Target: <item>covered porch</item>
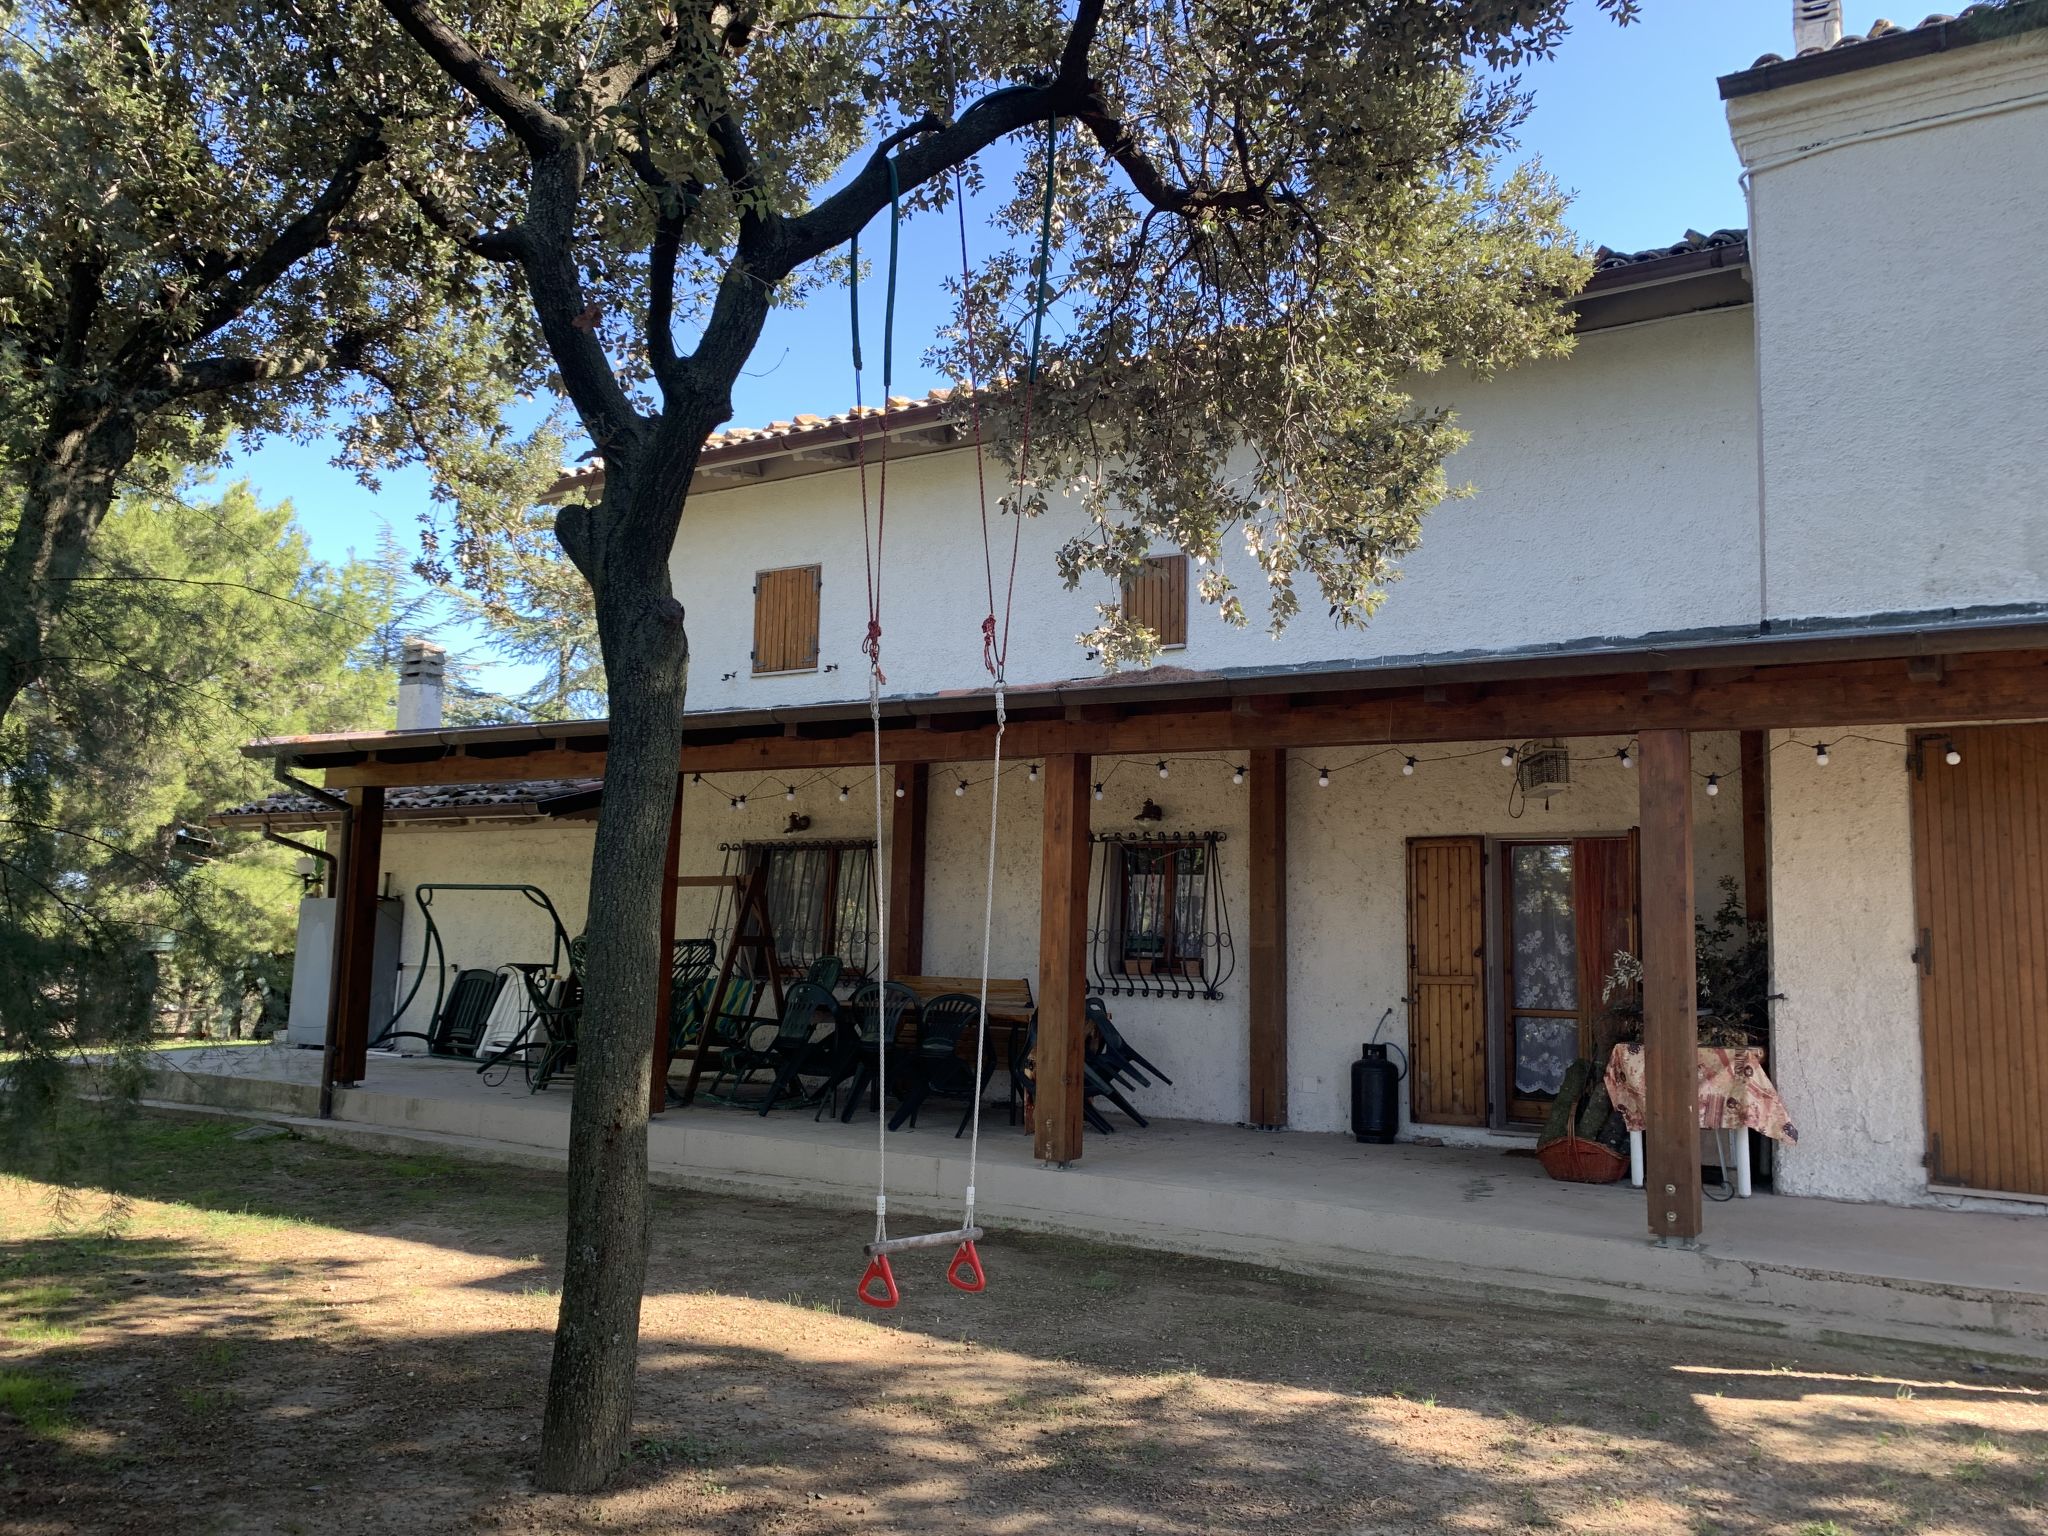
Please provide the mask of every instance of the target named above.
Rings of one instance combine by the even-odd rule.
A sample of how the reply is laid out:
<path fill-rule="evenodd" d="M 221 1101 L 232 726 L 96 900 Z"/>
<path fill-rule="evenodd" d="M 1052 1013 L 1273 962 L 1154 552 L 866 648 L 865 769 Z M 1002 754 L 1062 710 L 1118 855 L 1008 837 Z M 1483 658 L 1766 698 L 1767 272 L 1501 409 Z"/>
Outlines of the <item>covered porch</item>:
<path fill-rule="evenodd" d="M 1258 677 L 1158 676 L 1011 694 L 1006 754 L 1032 769 L 1028 792 L 1006 790 L 1002 884 L 1012 903 L 997 973 L 1031 980 L 1040 1019 L 1035 1161 L 1067 1168 L 1083 1159 L 1083 1000 L 1100 977 L 1100 889 L 1089 882 L 1100 836 L 1127 826 L 1132 808 L 1102 786 L 1123 768 L 1121 799 L 1134 802 L 1150 762 L 1174 770 L 1175 815 L 1228 824 L 1235 1021 L 1205 1034 L 1203 1118 L 1274 1128 L 1329 1127 L 1342 1063 L 1330 1060 L 1329 1031 L 1363 1040 L 1386 1004 L 1414 1013 L 1418 986 L 1443 980 L 1424 966 L 1375 963 L 1369 990 L 1330 985 L 1303 971 L 1302 955 L 1399 948 L 1399 861 L 1353 853 L 1339 835 L 1331 777 L 1367 757 L 1463 761 L 1531 741 L 1585 744 L 1625 789 L 1567 831 L 1636 837 L 1648 1119 L 1645 1194 L 1601 1196 L 1664 1244 L 1691 1245 L 1708 1224 L 1694 1111 L 1697 976 L 1692 924 L 1703 905 L 1701 811 L 1716 806 L 1720 855 L 1736 869 L 1752 916 L 1768 904 L 1769 758 L 1790 725 L 1866 736 L 1871 762 L 1890 756 L 1897 721 L 2013 720 L 2048 713 L 2042 654 L 1993 629 L 1901 634 L 1863 628 L 1846 634 L 1684 641 L 1648 654 L 1604 650 Z M 362 1083 L 387 1069 L 368 1059 L 367 924 L 349 917 L 375 892 L 386 790 L 405 786 L 603 778 L 604 725 L 600 722 L 258 744 L 285 772 L 320 768 L 348 803 L 345 871 L 334 1083 Z M 991 700 L 980 696 L 891 701 L 885 727 L 889 971 L 966 971 L 977 958 L 953 932 L 942 955 L 926 952 L 970 906 L 979 938 L 980 855 L 969 884 L 944 867 L 943 844 L 986 835 L 941 812 L 992 746 Z M 727 796 L 695 783 L 730 774 L 831 785 L 869 753 L 864 708 L 820 707 L 693 720 L 678 779 L 675 869 L 687 879 L 730 827 Z M 1442 1124 L 1497 1132 L 1499 1117 L 1443 1091 L 1403 1129 L 1429 1136 Z M 1089 1169 L 1112 1147 L 1120 1163 L 1138 1137 L 1086 1140 Z M 666 1077 L 667 1028 L 651 1030 L 656 1081 Z M 1851 1115 L 1893 1114 L 1897 1103 L 1855 1102 Z M 1228 793 L 1234 809 L 1209 814 L 1201 797 Z M 1125 1027 L 1154 1056 L 1154 1037 Z"/>

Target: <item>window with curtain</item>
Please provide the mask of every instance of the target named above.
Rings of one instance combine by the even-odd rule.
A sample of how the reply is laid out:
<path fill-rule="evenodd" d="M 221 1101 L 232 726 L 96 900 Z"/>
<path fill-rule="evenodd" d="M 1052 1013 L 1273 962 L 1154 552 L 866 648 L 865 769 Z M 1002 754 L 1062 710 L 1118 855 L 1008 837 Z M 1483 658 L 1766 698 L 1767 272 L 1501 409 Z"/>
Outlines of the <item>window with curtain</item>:
<path fill-rule="evenodd" d="M 874 872 L 872 842 L 808 842 L 749 845 L 752 860 L 766 865 L 765 895 L 774 929 L 778 959 L 785 971 L 802 972 L 821 956 L 838 955 L 849 974 L 868 974 L 873 950 Z"/>
<path fill-rule="evenodd" d="M 1207 892 L 1207 845 L 1199 840 L 1181 843 L 1124 845 L 1119 850 L 1119 932 L 1114 957 L 1124 975 L 1202 975 Z"/>

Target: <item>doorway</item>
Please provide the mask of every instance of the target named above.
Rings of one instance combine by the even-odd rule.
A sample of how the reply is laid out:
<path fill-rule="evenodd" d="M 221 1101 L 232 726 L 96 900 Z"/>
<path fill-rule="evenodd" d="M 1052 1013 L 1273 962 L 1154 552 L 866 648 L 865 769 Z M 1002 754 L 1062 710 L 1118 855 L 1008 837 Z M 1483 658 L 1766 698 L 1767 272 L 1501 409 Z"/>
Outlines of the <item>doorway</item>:
<path fill-rule="evenodd" d="M 1603 1024 L 1609 1005 L 1602 992 L 1617 952 L 1637 953 L 1637 842 L 1633 832 L 1624 836 L 1505 841 L 1500 844 L 1498 1008 L 1502 1041 L 1497 1057 L 1500 1082 L 1493 1102 L 1505 1105 L 1503 1119 L 1510 1124 L 1542 1123 L 1572 1062 L 1584 1055 L 1600 1063 L 1610 1042 Z"/>

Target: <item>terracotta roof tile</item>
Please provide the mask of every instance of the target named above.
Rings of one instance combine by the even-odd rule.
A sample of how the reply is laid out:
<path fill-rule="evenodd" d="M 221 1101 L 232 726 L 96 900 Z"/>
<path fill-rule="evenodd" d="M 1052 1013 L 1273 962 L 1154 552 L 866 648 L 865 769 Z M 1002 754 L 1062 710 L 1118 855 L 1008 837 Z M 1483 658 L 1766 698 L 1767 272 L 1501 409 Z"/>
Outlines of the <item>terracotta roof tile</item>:
<path fill-rule="evenodd" d="M 601 788 L 602 779 L 541 779 L 506 783 L 391 788 L 386 792 L 386 815 L 418 817 L 490 809 L 512 814 L 537 810 L 541 802 Z M 280 791 L 258 800 L 220 810 L 210 820 L 220 821 L 278 818 L 327 818 L 335 813 L 312 797 Z"/>

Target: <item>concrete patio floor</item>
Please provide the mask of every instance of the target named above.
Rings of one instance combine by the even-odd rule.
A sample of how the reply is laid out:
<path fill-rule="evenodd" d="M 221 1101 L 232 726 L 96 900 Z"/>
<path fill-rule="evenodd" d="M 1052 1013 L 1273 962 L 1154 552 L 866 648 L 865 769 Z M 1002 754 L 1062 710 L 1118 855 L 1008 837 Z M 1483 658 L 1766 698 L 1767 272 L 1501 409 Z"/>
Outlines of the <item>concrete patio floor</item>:
<path fill-rule="evenodd" d="M 977 1198 L 995 1271 L 1004 1227 L 1058 1230 L 1145 1247 L 1232 1257 L 1280 1267 L 1420 1283 L 1474 1297 L 1535 1290 L 1565 1301 L 1809 1337 L 1826 1333 L 1877 1336 L 1934 1347 L 2048 1359 L 2048 1213 L 1911 1209 L 1772 1196 L 1708 1205 L 1705 1240 L 1698 1250 L 1663 1249 L 1647 1239 L 1644 1195 L 1624 1185 L 1595 1187 L 1552 1182 L 1532 1157 L 1490 1148 L 1361 1145 L 1345 1137 L 1176 1122 L 1088 1137 L 1082 1161 L 1058 1170 L 1034 1162 L 1029 1139 L 993 1100 L 985 1110 Z M 305 1133 L 376 1145 L 433 1143 L 454 1156 L 560 1166 L 568 1139 L 569 1086 L 530 1095 L 519 1078 L 492 1087 L 464 1063 L 372 1054 L 366 1083 L 337 1093 L 334 1121 L 317 1121 L 318 1052 L 272 1047 L 161 1053 L 151 1092 L 156 1103 L 281 1119 Z M 657 1117 L 650 1129 L 650 1173 L 656 1181 L 868 1209 L 874 1196 L 876 1124 L 864 1109 L 849 1126 L 790 1109 L 767 1116 L 703 1104 Z M 897 1231 L 916 1231 L 918 1215 L 956 1222 L 967 1171 L 967 1140 L 953 1138 L 959 1108 L 939 1105 L 919 1129 L 888 1136 L 889 1193 Z"/>

